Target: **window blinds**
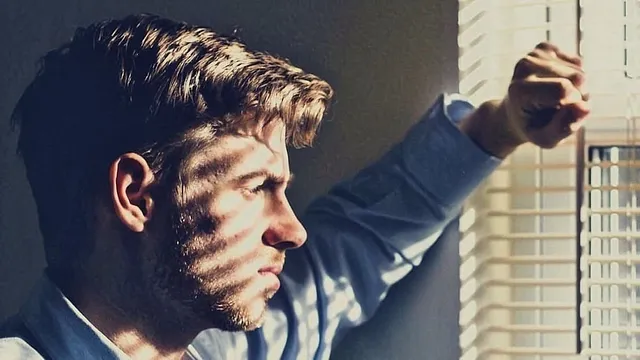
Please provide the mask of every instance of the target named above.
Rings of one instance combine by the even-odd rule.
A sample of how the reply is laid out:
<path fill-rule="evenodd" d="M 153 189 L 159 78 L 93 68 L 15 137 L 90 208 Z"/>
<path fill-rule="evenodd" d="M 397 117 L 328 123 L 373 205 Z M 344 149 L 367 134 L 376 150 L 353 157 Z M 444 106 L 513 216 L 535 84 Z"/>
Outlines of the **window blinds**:
<path fill-rule="evenodd" d="M 555 359 L 640 359 L 640 237 L 639 228 L 640 152 L 634 148 L 640 145 L 636 121 L 639 110 L 640 42 L 640 1 L 618 0 L 459 0 L 460 91 L 477 104 L 486 99 L 501 97 L 507 88 L 514 63 L 539 42 L 547 39 L 569 51 L 580 49 L 588 72 L 592 111 L 584 136 L 584 145 L 574 137 L 552 151 L 525 146 L 511 156 L 470 198 L 461 219 L 461 287 L 460 340 L 462 359 L 548 360 Z M 578 203 L 580 192 L 585 197 Z"/>

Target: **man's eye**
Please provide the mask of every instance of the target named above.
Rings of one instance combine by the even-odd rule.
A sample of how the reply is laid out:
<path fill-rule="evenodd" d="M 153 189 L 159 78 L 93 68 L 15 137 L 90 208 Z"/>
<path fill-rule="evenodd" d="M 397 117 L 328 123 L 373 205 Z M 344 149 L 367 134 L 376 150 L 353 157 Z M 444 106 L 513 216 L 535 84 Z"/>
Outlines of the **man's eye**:
<path fill-rule="evenodd" d="M 242 188 L 241 191 L 244 197 L 247 198 L 253 198 L 260 194 L 262 191 L 262 187 L 260 186 L 256 187 L 250 188 Z"/>
<path fill-rule="evenodd" d="M 254 197 L 258 195 L 263 194 L 267 192 L 271 193 L 276 192 L 279 188 L 284 187 L 285 183 L 283 182 L 268 179 L 263 182 L 257 186 L 251 187 L 246 187 L 243 191 L 246 195 L 244 196 L 250 197 Z"/>
<path fill-rule="evenodd" d="M 257 194 L 265 190 L 266 188 L 265 183 L 263 183 L 256 187 L 254 187 L 249 189 L 249 192 L 253 194 Z"/>
<path fill-rule="evenodd" d="M 253 196 L 257 195 L 269 189 L 271 185 L 269 181 L 266 181 L 257 186 L 246 188 L 245 191 L 248 195 Z"/>

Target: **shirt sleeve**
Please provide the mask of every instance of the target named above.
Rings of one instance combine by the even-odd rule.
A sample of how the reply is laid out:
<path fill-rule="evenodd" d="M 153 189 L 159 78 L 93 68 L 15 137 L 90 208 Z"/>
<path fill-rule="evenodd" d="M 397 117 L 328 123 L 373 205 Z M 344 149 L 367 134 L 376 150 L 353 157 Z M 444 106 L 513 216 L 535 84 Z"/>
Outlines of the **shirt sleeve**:
<path fill-rule="evenodd" d="M 410 129 L 403 141 L 396 145 L 378 161 L 364 169 L 352 178 L 338 184 L 326 195 L 313 202 L 301 218 L 308 232 L 308 241 L 301 249 L 290 252 L 291 263 L 285 266 L 283 287 L 292 303 L 307 299 L 307 303 L 294 305 L 298 326 L 312 319 L 314 329 L 320 329 L 320 347 L 327 346 L 346 329 L 358 325 L 372 316 L 392 285 L 401 279 L 420 263 L 424 254 L 434 243 L 450 220 L 457 216 L 464 200 L 499 164 L 500 160 L 486 153 L 457 128 L 456 123 L 475 109 L 471 104 L 457 95 L 441 95 L 419 122 Z M 307 281 L 312 282 L 313 291 L 302 289 Z M 319 317 L 310 314 L 313 307 Z"/>

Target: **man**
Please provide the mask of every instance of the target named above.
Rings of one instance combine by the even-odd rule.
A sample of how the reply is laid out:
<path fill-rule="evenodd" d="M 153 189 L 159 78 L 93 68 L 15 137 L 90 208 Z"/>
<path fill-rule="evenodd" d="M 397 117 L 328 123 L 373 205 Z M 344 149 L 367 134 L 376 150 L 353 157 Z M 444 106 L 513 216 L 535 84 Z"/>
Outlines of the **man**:
<path fill-rule="evenodd" d="M 327 359 L 333 342 L 347 330 L 371 317 L 391 286 L 411 270 L 457 212 L 466 196 L 511 152 L 526 141 L 551 148 L 572 133 L 588 113 L 580 60 L 544 43 L 517 63 L 509 93 L 503 100 L 488 101 L 476 109 L 456 96 L 442 96 L 423 118 L 384 157 L 312 204 L 299 223 L 289 205 L 284 192 L 291 179 L 286 145 L 309 146 L 333 94 L 329 84 L 277 58 L 247 49 L 235 39 L 219 36 L 209 29 L 140 14 L 79 29 L 71 42 L 44 56 L 42 69 L 20 99 L 13 116 L 20 128 L 19 145 L 38 210 L 48 265 L 45 276 L 21 311 L 1 328 L 0 358 L 115 359 L 241 359 Z"/>

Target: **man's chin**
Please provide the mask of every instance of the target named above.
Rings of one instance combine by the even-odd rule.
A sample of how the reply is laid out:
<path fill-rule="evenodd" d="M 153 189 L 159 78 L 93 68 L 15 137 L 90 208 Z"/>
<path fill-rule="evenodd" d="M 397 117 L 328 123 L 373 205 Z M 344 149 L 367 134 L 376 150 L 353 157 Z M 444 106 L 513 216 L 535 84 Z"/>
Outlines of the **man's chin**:
<path fill-rule="evenodd" d="M 228 308 L 221 312 L 219 307 L 213 307 L 211 313 L 200 318 L 208 318 L 209 327 L 216 328 L 225 331 L 229 331 L 233 332 L 238 331 L 251 331 L 260 328 L 265 322 L 267 307 L 265 302 L 257 303 L 241 308 Z"/>
<path fill-rule="evenodd" d="M 266 315 L 266 303 L 257 304 L 252 308 L 246 310 L 240 318 L 236 318 L 236 323 L 239 331 L 249 331 L 254 330 L 260 328 L 264 324 Z"/>
<path fill-rule="evenodd" d="M 225 331 L 235 332 L 240 331 L 250 331 L 255 330 L 263 326 L 264 322 L 264 316 L 258 319 L 238 318 L 237 317 L 229 319 L 223 322 L 217 321 L 211 323 L 212 327 Z"/>

